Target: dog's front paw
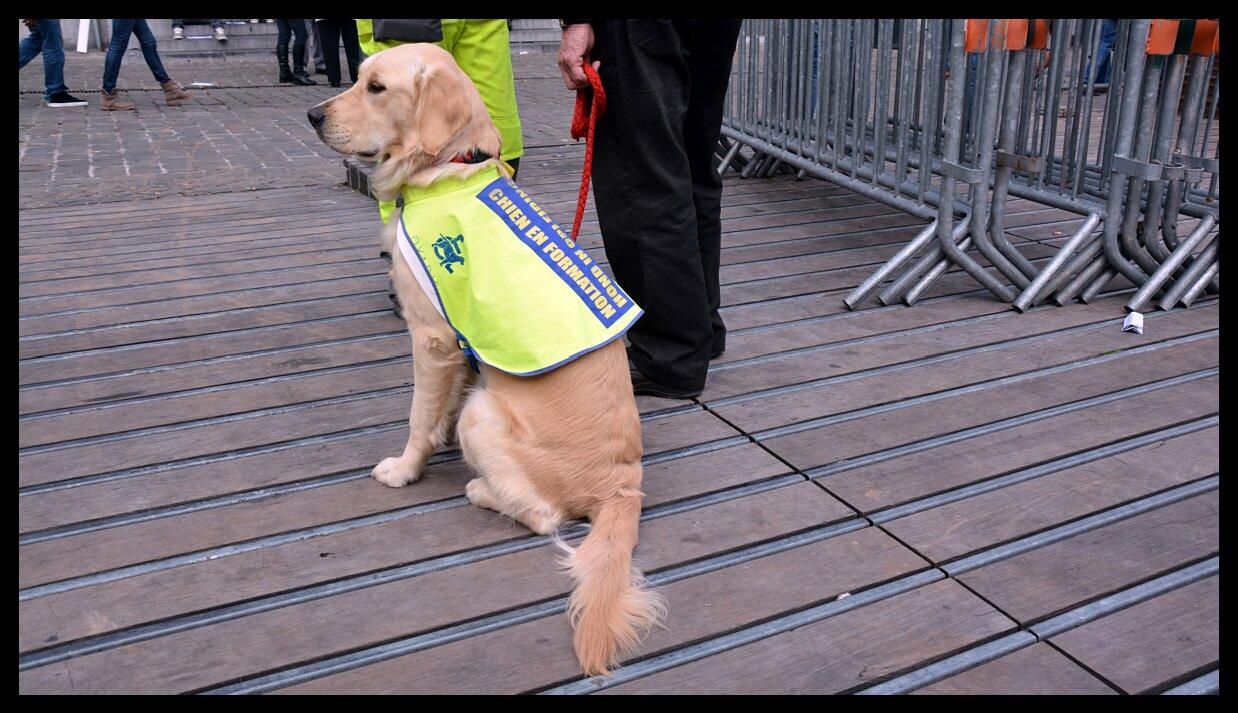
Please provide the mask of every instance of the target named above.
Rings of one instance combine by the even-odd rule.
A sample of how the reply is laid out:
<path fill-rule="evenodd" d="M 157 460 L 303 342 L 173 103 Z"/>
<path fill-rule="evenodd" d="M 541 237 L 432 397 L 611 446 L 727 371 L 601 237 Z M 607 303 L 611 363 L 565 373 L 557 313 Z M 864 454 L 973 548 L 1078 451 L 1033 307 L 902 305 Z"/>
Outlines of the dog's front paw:
<path fill-rule="evenodd" d="M 372 475 L 378 482 L 393 488 L 403 487 L 415 481 L 419 475 L 409 462 L 401 458 L 389 457 L 380 462 L 372 471 Z"/>
<path fill-rule="evenodd" d="M 480 478 L 474 478 L 467 483 L 465 490 L 466 497 L 473 505 L 484 508 L 499 511 L 498 503 L 487 483 Z"/>

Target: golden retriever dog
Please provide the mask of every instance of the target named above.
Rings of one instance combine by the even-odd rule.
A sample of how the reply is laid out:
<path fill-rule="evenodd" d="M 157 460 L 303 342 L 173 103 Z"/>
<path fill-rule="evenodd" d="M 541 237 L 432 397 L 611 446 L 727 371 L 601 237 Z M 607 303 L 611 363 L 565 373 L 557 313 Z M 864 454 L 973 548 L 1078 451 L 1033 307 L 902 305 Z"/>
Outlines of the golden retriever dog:
<path fill-rule="evenodd" d="M 587 675 L 604 674 L 661 619 L 664 609 L 660 596 L 648 590 L 632 561 L 641 511 L 642 448 L 639 419 L 621 338 L 537 376 L 513 376 L 481 363 L 479 376 L 471 370 L 451 328 L 416 281 L 400 249 L 394 248 L 400 211 L 384 227 L 383 246 L 393 257 L 391 273 L 412 339 L 414 382 L 408 440 L 401 455 L 380 461 L 372 476 L 385 486 L 401 487 L 417 481 L 430 455 L 456 436 L 466 461 L 480 476 L 467 483 L 466 496 L 472 504 L 504 513 L 539 534 L 554 534 L 565 520 L 588 517 L 592 527 L 577 549 L 562 544 L 567 553 L 562 562 L 576 583 L 567 604 L 577 657 Z M 422 187 L 448 176 L 463 178 L 497 163 L 507 175 L 507 167 L 495 158 L 479 163 L 454 163 L 451 158 L 477 152 L 498 157 L 501 139 L 475 86 L 447 52 L 432 44 L 418 43 L 386 49 L 363 62 L 355 86 L 308 111 L 319 137 L 334 150 L 378 163 L 370 182 L 381 198 L 391 201 L 405 186 Z M 579 418 L 581 402 L 591 405 L 589 418 Z"/>

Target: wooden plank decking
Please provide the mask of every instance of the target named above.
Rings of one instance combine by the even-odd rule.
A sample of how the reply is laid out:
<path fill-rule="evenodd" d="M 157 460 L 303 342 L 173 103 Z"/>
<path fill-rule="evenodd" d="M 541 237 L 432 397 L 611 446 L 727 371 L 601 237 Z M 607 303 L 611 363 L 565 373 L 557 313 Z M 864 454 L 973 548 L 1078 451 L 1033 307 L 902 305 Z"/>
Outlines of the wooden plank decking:
<path fill-rule="evenodd" d="M 669 601 L 669 618 L 626 667 L 602 685 L 580 679 L 562 610 L 568 585 L 546 540 L 463 499 L 467 470 L 454 451 L 436 455 L 423 481 L 398 491 L 373 483 L 368 469 L 402 445 L 412 384 L 407 335 L 387 303 L 374 203 L 342 187 L 285 189 L 22 212 L 20 233 L 19 684 L 23 692 L 670 692 L 854 692 L 882 683 L 878 691 L 1153 693 L 1211 674 L 1218 666 L 1218 305 L 1148 314 L 1145 335 L 1119 332 L 1124 295 L 1016 314 L 957 271 L 945 275 L 917 305 L 846 311 L 841 297 L 917 231 L 919 221 L 827 183 L 728 178 L 724 201 L 723 300 L 730 337 L 700 400 L 640 399 L 646 456 L 644 521 L 637 557 Z M 580 151 L 533 148 L 522 162 L 521 184 L 562 221 L 573 211 Z M 1072 214 L 1016 200 L 1009 205 L 1007 227 L 1028 257 L 1043 263 L 1079 222 Z M 593 212 L 587 214 L 584 242 L 602 255 Z"/>

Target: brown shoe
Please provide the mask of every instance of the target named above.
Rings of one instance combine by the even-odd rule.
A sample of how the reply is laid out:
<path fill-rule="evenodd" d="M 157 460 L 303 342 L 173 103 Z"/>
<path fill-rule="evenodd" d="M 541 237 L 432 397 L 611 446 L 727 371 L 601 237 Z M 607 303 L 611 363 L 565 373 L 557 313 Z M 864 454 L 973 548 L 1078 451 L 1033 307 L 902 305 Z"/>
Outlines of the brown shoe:
<path fill-rule="evenodd" d="M 105 111 L 124 110 L 132 110 L 136 107 L 135 103 L 122 98 L 117 91 L 109 92 L 101 89 L 102 96 L 101 109 Z"/>
<path fill-rule="evenodd" d="M 169 105 L 175 105 L 187 99 L 191 99 L 191 94 L 184 89 L 180 84 L 172 80 L 161 83 L 164 92 L 165 100 Z"/>

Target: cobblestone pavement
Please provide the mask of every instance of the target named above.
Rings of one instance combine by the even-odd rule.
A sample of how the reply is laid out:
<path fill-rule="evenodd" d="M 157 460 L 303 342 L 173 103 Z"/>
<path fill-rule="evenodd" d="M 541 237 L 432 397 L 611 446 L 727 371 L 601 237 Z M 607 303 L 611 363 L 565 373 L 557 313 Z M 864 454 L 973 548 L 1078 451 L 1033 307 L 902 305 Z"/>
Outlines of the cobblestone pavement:
<path fill-rule="evenodd" d="M 67 53 L 65 75 L 70 91 L 91 103 L 85 108 L 50 109 L 41 105 L 42 66 L 37 58 L 19 73 L 19 206 L 25 208 L 110 202 L 170 195 L 191 195 L 339 183 L 345 179 L 340 156 L 321 143 L 310 128 L 305 113 L 309 107 L 341 91 L 324 85 L 304 88 L 278 84 L 274 60 L 264 55 L 211 58 L 164 57 L 169 74 L 192 91 L 194 98 L 177 107 L 167 106 L 140 54 L 131 51 L 125 59 L 119 84 L 138 108 L 130 112 L 104 112 L 99 109 L 98 83 L 102 73 L 103 55 Z M 517 52 L 512 55 L 526 146 L 566 145 L 574 96 L 563 88 L 551 53 Z M 196 81 L 213 86 L 192 87 Z"/>

